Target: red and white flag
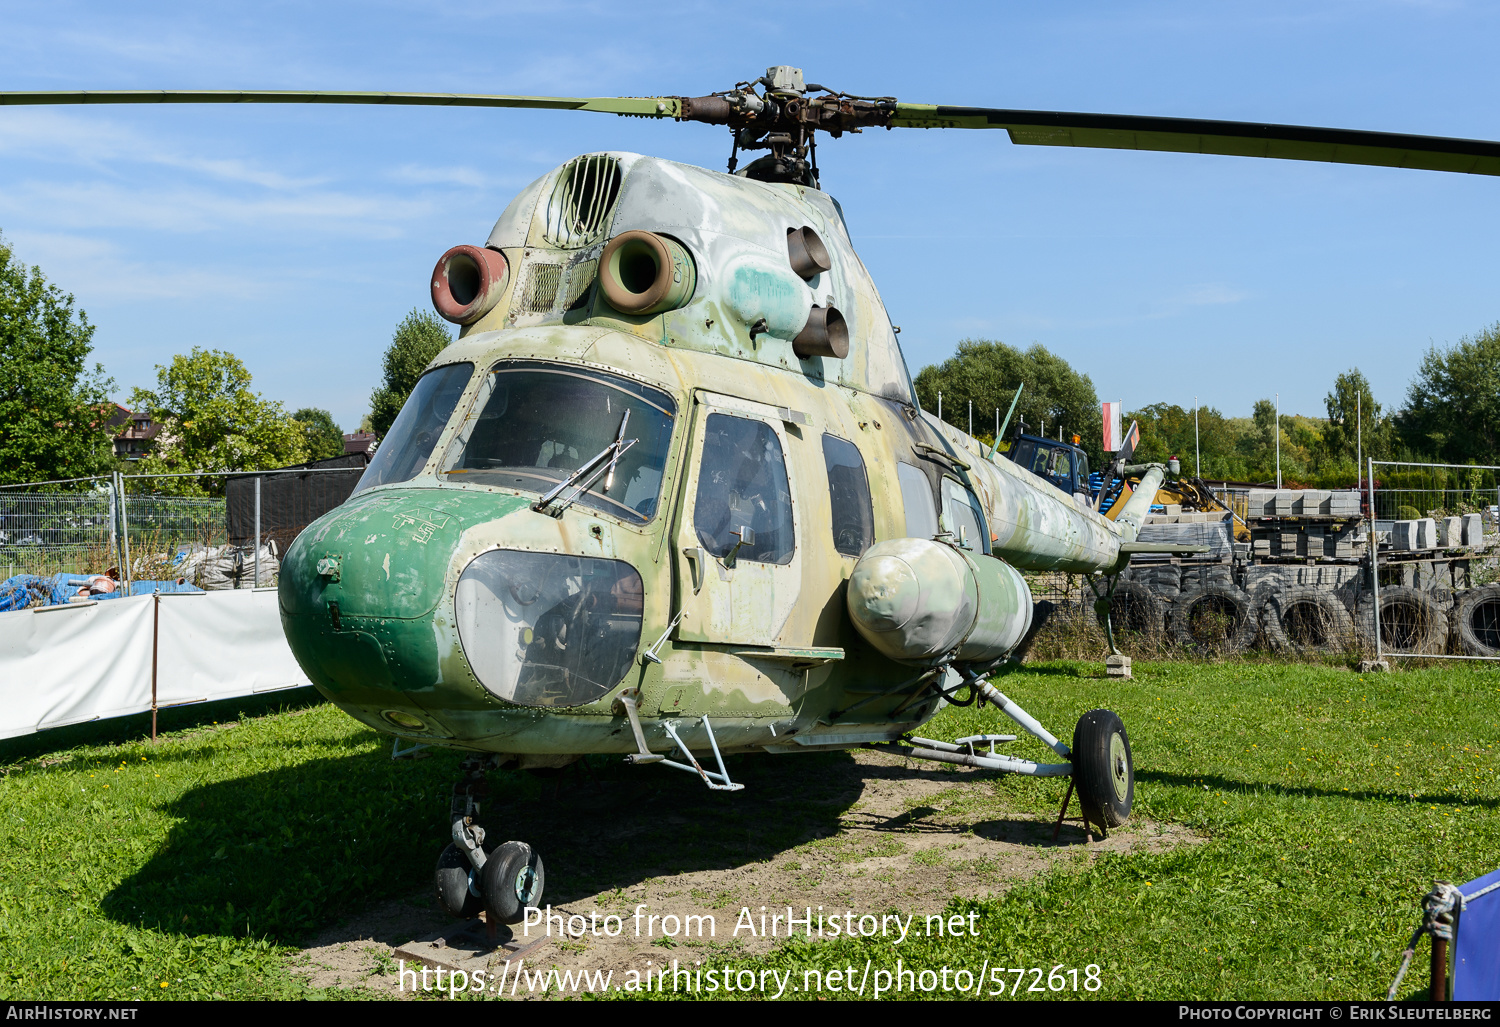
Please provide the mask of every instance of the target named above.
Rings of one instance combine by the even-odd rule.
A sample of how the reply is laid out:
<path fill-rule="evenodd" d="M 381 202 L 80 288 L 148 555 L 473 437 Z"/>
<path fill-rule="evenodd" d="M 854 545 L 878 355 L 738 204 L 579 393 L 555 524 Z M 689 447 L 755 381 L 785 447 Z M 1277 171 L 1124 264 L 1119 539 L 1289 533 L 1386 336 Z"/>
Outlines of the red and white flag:
<path fill-rule="evenodd" d="M 1103 402 L 1103 449 L 1107 452 L 1118 452 L 1122 447 L 1121 410 L 1122 402 Z"/>

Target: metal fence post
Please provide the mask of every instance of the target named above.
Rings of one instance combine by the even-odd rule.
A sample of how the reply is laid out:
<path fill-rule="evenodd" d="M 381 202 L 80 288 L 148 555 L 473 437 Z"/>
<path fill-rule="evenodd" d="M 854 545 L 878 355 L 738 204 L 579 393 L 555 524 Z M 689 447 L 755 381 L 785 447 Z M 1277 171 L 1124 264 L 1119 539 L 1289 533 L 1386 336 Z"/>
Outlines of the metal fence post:
<path fill-rule="evenodd" d="M 1371 565 L 1372 615 L 1375 640 L 1376 661 L 1383 659 L 1382 652 L 1381 626 L 1378 572 L 1378 548 L 1379 544 L 1376 529 L 1375 483 L 1373 472 L 1374 461 L 1371 457 L 1368 466 L 1368 492 L 1370 504 L 1369 540 Z"/>
<path fill-rule="evenodd" d="M 159 631 L 160 591 L 153 593 L 153 630 L 151 676 L 151 741 L 153 745 L 157 743 L 158 696 L 158 655 Z"/>
<path fill-rule="evenodd" d="M 126 495 L 124 488 L 124 475 L 116 471 L 115 475 L 119 491 L 119 508 L 120 512 L 122 564 L 121 571 L 127 596 L 133 580 L 133 575 L 130 564 L 131 557 L 128 533 L 128 519 Z"/>
<path fill-rule="evenodd" d="M 253 587 L 259 587 L 260 581 L 261 512 L 261 477 L 257 476 L 254 480 L 254 556 Z"/>
<path fill-rule="evenodd" d="M 109 548 L 118 562 L 118 540 L 117 521 L 118 513 L 117 494 L 114 478 L 112 473 L 109 488 Z"/>

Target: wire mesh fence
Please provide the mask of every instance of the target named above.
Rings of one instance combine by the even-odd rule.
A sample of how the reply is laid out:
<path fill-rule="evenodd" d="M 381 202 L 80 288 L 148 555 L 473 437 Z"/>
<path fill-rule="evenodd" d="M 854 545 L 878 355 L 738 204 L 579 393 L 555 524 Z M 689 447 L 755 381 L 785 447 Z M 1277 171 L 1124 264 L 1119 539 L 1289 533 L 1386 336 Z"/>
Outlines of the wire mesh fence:
<path fill-rule="evenodd" d="M 45 482 L 0 489 L 0 576 L 76 574 L 107 575 L 120 581 L 179 580 L 206 588 L 246 588 L 276 583 L 280 556 L 307 525 L 348 498 L 364 469 L 360 458 L 339 466 L 301 468 L 236 475 L 115 475 L 64 482 Z M 183 478 L 192 478 L 225 495 L 216 497 L 178 495 Z"/>
<path fill-rule="evenodd" d="M 1454 659 L 1493 659 L 1500 655 L 1500 567 L 1495 559 L 1450 560 L 1441 558 L 1487 550 L 1485 530 L 1493 532 L 1500 510 L 1496 488 L 1496 467 L 1370 461 L 1370 507 L 1375 513 L 1371 533 L 1383 543 L 1372 547 L 1368 620 L 1377 658 L 1421 656 Z"/>
<path fill-rule="evenodd" d="M 1493 510 L 1500 501 L 1495 467 L 1431 464 L 1370 460 L 1373 487 L 1374 516 L 1377 521 L 1415 520 L 1425 518 L 1441 518 Z"/>
<path fill-rule="evenodd" d="M 1214 494 L 1227 508 L 1208 513 L 1152 515 L 1142 529 L 1142 540 L 1208 545 L 1210 552 L 1191 556 L 1137 555 L 1109 591 L 1104 580 L 1054 573 L 1029 578 L 1034 597 L 1055 607 L 1031 648 L 1034 656 L 1096 658 L 1110 647 L 1106 618 L 1119 651 L 1139 658 L 1221 658 L 1263 653 L 1312 658 L 1407 657 L 1500 659 L 1500 541 L 1494 467 L 1371 463 L 1370 479 L 1359 490 L 1219 489 Z"/>
<path fill-rule="evenodd" d="M 142 552 L 188 544 L 223 544 L 225 536 L 225 500 L 127 494 L 122 501 L 108 478 L 101 487 L 84 492 L 0 492 L 0 572 L 7 578 L 15 574 L 51 575 L 56 573 L 103 574 L 120 569 L 121 520 L 125 524 L 131 552 Z"/>

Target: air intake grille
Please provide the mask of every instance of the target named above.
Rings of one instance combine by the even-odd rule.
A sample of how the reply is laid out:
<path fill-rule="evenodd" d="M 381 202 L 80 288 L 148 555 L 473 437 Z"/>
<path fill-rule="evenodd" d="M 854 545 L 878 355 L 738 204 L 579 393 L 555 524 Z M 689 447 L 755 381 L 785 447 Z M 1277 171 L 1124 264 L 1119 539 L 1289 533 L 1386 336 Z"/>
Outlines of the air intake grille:
<path fill-rule="evenodd" d="M 622 176 L 618 162 L 615 158 L 599 155 L 577 157 L 565 165 L 559 174 L 547 206 L 544 239 L 548 244 L 562 248 L 576 248 L 586 246 L 598 239 L 607 227 L 608 218 L 618 198 Z"/>
<path fill-rule="evenodd" d="M 574 264 L 569 270 L 565 309 L 573 309 L 581 304 L 596 276 L 598 260 L 588 260 Z"/>
<path fill-rule="evenodd" d="M 561 280 L 562 266 L 555 264 L 532 264 L 522 301 L 522 310 L 527 313 L 547 313 L 553 309 Z"/>

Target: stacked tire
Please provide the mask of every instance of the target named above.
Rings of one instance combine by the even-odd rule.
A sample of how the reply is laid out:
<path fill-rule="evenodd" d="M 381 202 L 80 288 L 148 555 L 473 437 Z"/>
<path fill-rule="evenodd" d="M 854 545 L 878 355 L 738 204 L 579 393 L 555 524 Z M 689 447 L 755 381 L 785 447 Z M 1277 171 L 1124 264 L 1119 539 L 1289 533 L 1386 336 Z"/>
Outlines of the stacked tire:
<path fill-rule="evenodd" d="M 1442 654 L 1446 649 L 1449 631 L 1447 613 L 1438 599 L 1430 592 L 1407 586 L 1385 586 L 1378 589 L 1380 646 L 1383 651 L 1414 654 Z M 1376 596 L 1366 593 L 1359 601 L 1354 615 L 1357 629 L 1367 645 L 1373 648 L 1376 628 Z"/>
<path fill-rule="evenodd" d="M 1108 624 L 1117 642 L 1125 640 L 1155 644 L 1160 641 L 1164 619 L 1162 601 L 1149 586 L 1137 580 L 1122 580 L 1117 582 L 1109 605 Z M 1105 626 L 1102 610 L 1100 616 L 1101 627 Z"/>
<path fill-rule="evenodd" d="M 1242 590 L 1224 579 L 1184 588 L 1174 601 L 1167 623 L 1169 637 L 1180 649 L 1219 654 L 1242 652 L 1253 644 L 1260 630 L 1256 603 Z"/>
<path fill-rule="evenodd" d="M 1268 646 L 1275 651 L 1304 654 L 1349 648 L 1355 641 L 1353 621 L 1347 608 L 1334 592 L 1309 586 L 1296 586 L 1289 589 L 1269 591 L 1263 595 L 1260 606 L 1262 628 Z"/>
<path fill-rule="evenodd" d="M 1466 655 L 1485 657 L 1500 656 L 1500 585 L 1488 585 L 1461 593 L 1452 610 L 1451 632 L 1456 648 Z"/>
<path fill-rule="evenodd" d="M 1180 567 L 1169 564 L 1147 564 L 1133 569 L 1129 580 L 1143 585 L 1159 597 L 1171 597 L 1181 590 L 1182 584 Z"/>

